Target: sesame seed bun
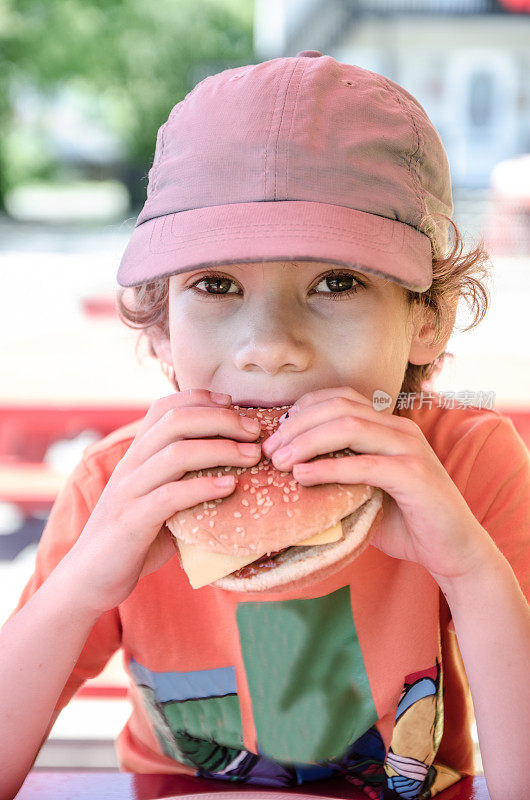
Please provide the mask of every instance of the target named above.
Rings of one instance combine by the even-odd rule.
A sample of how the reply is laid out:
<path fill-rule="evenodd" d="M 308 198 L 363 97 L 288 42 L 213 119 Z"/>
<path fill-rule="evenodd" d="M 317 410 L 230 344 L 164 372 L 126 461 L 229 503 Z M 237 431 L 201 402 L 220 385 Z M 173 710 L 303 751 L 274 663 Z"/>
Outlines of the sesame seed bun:
<path fill-rule="evenodd" d="M 326 484 L 306 487 L 298 483 L 291 472 L 278 471 L 264 454 L 259 464 L 248 468 L 217 467 L 187 473 L 182 480 L 203 476 L 234 474 L 237 479 L 236 487 L 229 496 L 202 503 L 177 512 L 165 523 L 172 534 L 183 542 L 211 552 L 235 556 L 255 556 L 256 561 L 229 575 L 214 581 L 211 585 L 233 591 L 257 591 L 284 586 L 289 589 L 294 580 L 306 582 L 317 571 L 319 579 L 349 563 L 368 545 L 371 526 L 382 504 L 382 491 L 366 485 Z M 263 442 L 280 426 L 280 418 L 288 411 L 289 406 L 270 408 L 245 408 L 234 405 L 234 409 L 241 415 L 260 419 L 262 427 L 257 442 Z M 343 538 L 331 544 L 296 546 L 300 542 L 337 524 L 342 523 Z M 323 458 L 352 456 L 353 452 L 347 449 L 315 457 L 312 462 Z M 262 558 L 268 554 L 276 554 L 269 558 Z"/>

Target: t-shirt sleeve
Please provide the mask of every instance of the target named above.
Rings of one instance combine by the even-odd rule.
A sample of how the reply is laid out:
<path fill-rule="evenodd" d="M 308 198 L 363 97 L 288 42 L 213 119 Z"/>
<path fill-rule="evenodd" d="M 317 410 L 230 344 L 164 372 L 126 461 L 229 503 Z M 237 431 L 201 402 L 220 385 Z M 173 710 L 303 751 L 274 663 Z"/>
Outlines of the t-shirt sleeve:
<path fill-rule="evenodd" d="M 509 418 L 501 416 L 486 436 L 473 463 L 463 494 L 475 516 L 483 527 L 487 531 L 510 564 L 526 598 L 530 600 L 530 457 L 527 447 Z"/>
<path fill-rule="evenodd" d="M 74 470 L 57 497 L 42 535 L 37 549 L 34 572 L 26 584 L 15 608 L 4 625 L 26 604 L 72 547 L 81 533 L 105 485 L 103 473 L 93 464 L 83 459 Z M 62 709 L 86 680 L 94 677 L 100 673 L 112 655 L 121 646 L 121 629 L 119 612 L 117 608 L 104 612 L 96 622 L 58 700 L 55 711 Z"/>

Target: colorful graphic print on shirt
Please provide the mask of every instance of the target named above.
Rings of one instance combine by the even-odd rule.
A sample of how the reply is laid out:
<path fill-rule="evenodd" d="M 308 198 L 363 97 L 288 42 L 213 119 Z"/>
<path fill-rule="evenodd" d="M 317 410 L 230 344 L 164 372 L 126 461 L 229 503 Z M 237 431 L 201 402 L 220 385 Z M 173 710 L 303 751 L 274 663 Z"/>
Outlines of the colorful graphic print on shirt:
<path fill-rule="evenodd" d="M 443 722 L 440 666 L 407 677 L 397 710 L 396 725 L 388 755 L 375 724 L 377 717 L 351 611 L 349 586 L 322 597 L 263 603 L 239 603 L 237 610 L 237 623 L 258 740 L 258 754 L 244 749 L 235 667 L 183 672 L 152 672 L 132 659 L 128 667 L 141 692 L 164 754 L 197 769 L 197 776 L 279 787 L 294 785 L 342 774 L 361 788 L 370 799 L 393 798 L 412 800 L 434 796 L 436 775 L 433 760 L 440 741 Z"/>

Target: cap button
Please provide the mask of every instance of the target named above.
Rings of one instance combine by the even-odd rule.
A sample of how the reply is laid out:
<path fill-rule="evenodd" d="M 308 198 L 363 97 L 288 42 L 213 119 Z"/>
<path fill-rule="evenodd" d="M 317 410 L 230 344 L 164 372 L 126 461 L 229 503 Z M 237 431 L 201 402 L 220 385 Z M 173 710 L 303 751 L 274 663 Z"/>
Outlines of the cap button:
<path fill-rule="evenodd" d="M 305 50 L 297 53 L 296 57 L 319 57 L 323 55 L 320 51 L 314 50 Z"/>

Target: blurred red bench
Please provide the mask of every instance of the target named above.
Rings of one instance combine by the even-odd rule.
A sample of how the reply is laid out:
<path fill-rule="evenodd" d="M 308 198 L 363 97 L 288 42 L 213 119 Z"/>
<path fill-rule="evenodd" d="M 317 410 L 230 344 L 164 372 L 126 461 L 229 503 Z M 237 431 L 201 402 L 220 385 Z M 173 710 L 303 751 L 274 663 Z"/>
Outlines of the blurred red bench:
<path fill-rule="evenodd" d="M 56 443 L 74 440 L 89 430 L 95 438 L 101 438 L 120 427 L 144 416 L 147 410 L 146 406 L 97 407 L 69 406 L 61 407 L 0 405 L 0 500 L 14 503 L 27 513 L 36 509 L 40 510 L 52 505 L 58 491 L 64 483 L 66 476 L 44 460 L 49 448 Z"/>

